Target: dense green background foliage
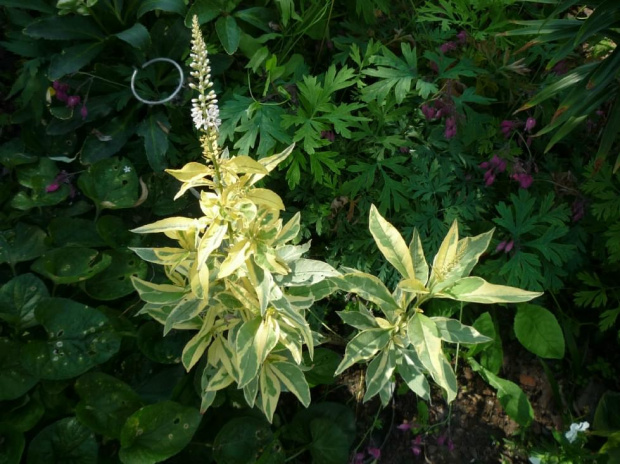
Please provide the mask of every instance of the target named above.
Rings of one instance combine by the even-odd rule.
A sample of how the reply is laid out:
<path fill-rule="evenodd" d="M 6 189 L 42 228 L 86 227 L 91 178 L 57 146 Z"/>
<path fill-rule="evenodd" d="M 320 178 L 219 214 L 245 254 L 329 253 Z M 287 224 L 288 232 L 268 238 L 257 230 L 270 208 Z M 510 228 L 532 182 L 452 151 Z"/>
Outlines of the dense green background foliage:
<path fill-rule="evenodd" d="M 616 2 L 484 0 L 341 1 L 295 0 L 214 1 L 154 0 L 1 0 L 0 137 L 0 453 L 5 462 L 148 462 L 194 460 L 222 463 L 281 462 L 299 453 L 300 462 L 345 462 L 364 431 L 356 435 L 354 414 L 347 405 L 322 402 L 344 353 L 342 341 L 354 335 L 335 316 L 335 311 L 359 309 L 343 293 L 312 307 L 311 327 L 332 342 L 317 350 L 312 370 L 306 372 L 314 403 L 306 410 L 292 402 L 277 412 L 272 426 L 254 409 L 240 408 L 244 395 L 233 386 L 219 392 L 207 419 L 199 416 L 201 364 L 186 374 L 180 356 L 192 333 L 174 329 L 164 337 L 160 326 L 138 313 L 140 302 L 130 280 L 165 281 L 160 269 L 138 259 L 128 248 L 171 245 L 164 239 L 133 234 L 128 230 L 172 215 L 200 216 L 190 194 L 173 201 L 180 184 L 162 171 L 199 160 L 201 153 L 190 115 L 191 90 L 187 86 L 166 105 L 145 105 L 132 96 L 129 81 L 137 68 L 136 89 L 151 101 L 168 96 L 178 84 L 178 71 L 166 62 L 140 68 L 150 58 L 174 59 L 188 73 L 191 17 L 197 14 L 208 45 L 222 118 L 220 140 L 233 154 L 264 158 L 296 143 L 294 151 L 266 184 L 284 199 L 286 220 L 300 210 L 302 239 L 312 241 L 310 257 L 377 275 L 393 289 L 399 276 L 381 256 L 369 234 L 368 221 L 371 204 L 409 241 L 417 228 L 426 256 L 434 256 L 455 218 L 463 237 L 496 230 L 474 273 L 492 282 L 546 293 L 533 304 L 487 308 L 435 302 L 424 310 L 431 317 L 458 317 L 495 341 L 448 353 L 453 364 L 462 358 L 495 389 L 505 410 L 523 427 L 521 444 L 530 453 L 574 460 L 582 448 L 571 448 L 560 433 L 553 444 L 527 438 L 534 412 L 521 388 L 502 376 L 503 351 L 516 342 L 542 359 L 550 380 L 560 376 L 566 387 L 555 395 L 567 424 L 576 421 L 573 399 L 591 378 L 618 392 L 617 360 L 608 347 L 618 345 L 620 246 L 620 173 L 616 159 L 619 110 Z M 617 458 L 620 426 L 607 412 L 617 404 L 617 393 L 605 395 L 591 427 L 607 440 L 600 459 Z M 589 445 L 597 452 L 605 441 Z M 249 437 L 237 447 L 237 436 Z"/>

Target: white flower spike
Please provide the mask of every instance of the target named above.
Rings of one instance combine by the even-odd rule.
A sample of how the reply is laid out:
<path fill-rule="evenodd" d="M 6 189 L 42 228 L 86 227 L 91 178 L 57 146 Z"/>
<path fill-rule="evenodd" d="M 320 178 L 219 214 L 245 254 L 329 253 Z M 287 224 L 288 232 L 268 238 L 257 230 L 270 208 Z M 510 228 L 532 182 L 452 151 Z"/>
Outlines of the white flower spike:
<path fill-rule="evenodd" d="M 590 424 L 587 422 L 582 422 L 580 423 L 574 423 L 570 425 L 570 429 L 565 434 L 566 439 L 571 443 L 575 441 L 579 432 L 585 432 L 589 428 Z"/>

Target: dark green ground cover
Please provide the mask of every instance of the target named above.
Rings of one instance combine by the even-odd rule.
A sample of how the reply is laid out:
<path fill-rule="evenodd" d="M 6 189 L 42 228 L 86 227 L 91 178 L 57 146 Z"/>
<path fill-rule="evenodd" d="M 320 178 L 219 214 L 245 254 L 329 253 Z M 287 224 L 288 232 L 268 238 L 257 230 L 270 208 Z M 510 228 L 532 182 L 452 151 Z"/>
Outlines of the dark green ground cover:
<path fill-rule="evenodd" d="M 289 0 L 260 1 L 106 0 L 92 1 L 0 0 L 0 138 L 0 462 L 218 462 L 370 462 L 381 448 L 382 462 L 422 462 L 425 455 L 441 463 L 477 458 L 479 462 L 526 462 L 531 455 L 545 462 L 617 462 L 620 445 L 618 347 L 620 232 L 620 182 L 617 133 L 620 124 L 617 2 L 478 0 L 345 1 Z M 357 404 L 363 379 L 353 373 L 332 377 L 350 333 L 334 312 L 356 303 L 341 293 L 311 308 L 312 328 L 327 337 L 306 375 L 314 395 L 309 410 L 284 399 L 271 426 L 232 386 L 218 394 L 213 408 L 200 417 L 199 366 L 187 374 L 180 364 L 181 350 L 192 334 L 176 330 L 164 337 L 160 326 L 145 316 L 134 317 L 141 303 L 131 284 L 131 276 L 158 281 L 160 271 L 137 258 L 127 247 L 163 245 L 128 230 L 170 215 L 200 215 L 190 195 L 173 202 L 179 183 L 162 171 L 201 158 L 190 115 L 192 93 L 187 86 L 166 105 L 145 105 L 132 96 L 130 82 L 133 70 L 152 58 L 169 57 L 188 71 L 191 15 L 198 14 L 209 49 L 222 118 L 220 141 L 234 153 L 264 158 L 296 142 L 295 152 L 267 183 L 285 200 L 287 218 L 301 210 L 303 238 L 312 240 L 311 257 L 372 272 L 388 283 L 396 279 L 368 236 L 367 215 L 372 202 L 408 239 L 417 226 L 427 255 L 432 256 L 455 218 L 464 237 L 496 228 L 492 243 L 475 272 L 493 282 L 546 293 L 532 305 L 466 306 L 463 319 L 495 342 L 449 353 L 464 393 L 450 410 L 437 390 L 431 406 L 397 388 L 391 409 L 378 413 L 379 403 Z M 177 87 L 178 73 L 168 63 L 158 63 L 138 72 L 136 87 L 144 99 L 164 98 Z M 460 305 L 434 304 L 425 310 L 432 316 L 459 316 Z M 572 423 L 589 422 L 591 427 L 571 444 L 565 435 Z M 473 454 L 465 451 L 467 433 L 478 425 Z M 491 400 L 495 423 L 482 413 L 480 398 Z M 409 430 L 397 430 L 403 419 L 416 424 Z"/>

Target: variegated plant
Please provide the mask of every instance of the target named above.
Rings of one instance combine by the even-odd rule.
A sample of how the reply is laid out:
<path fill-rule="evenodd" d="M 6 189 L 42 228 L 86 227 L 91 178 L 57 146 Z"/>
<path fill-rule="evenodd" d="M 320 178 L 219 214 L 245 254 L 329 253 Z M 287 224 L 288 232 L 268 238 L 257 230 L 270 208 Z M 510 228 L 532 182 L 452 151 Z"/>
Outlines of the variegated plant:
<path fill-rule="evenodd" d="M 469 277 L 470 273 L 489 244 L 493 231 L 459 240 L 457 222 L 453 223 L 433 261 L 430 273 L 417 229 L 408 247 L 398 231 L 372 205 L 368 226 L 380 251 L 403 277 L 392 293 L 376 276 L 361 272 L 352 271 L 331 280 L 341 289 L 355 294 L 376 306 L 384 317 L 378 317 L 361 304 L 358 311 L 338 312 L 342 320 L 360 331 L 347 345 L 345 355 L 335 374 L 339 374 L 357 362 L 369 362 L 366 374 L 365 401 L 379 394 L 384 406 L 390 400 L 394 384 L 391 377 L 397 371 L 410 389 L 423 398 L 430 399 L 430 388 L 424 373 L 428 373 L 436 383 L 442 387 L 450 403 L 457 395 L 456 376 L 443 351 L 442 342 L 470 344 L 484 343 L 491 340 L 470 327 L 463 325 L 458 320 L 441 317 L 430 317 L 424 314 L 423 307 L 431 298 L 446 298 L 463 302 L 488 303 L 515 303 L 528 301 L 542 294 L 511 287 L 491 284 L 479 277 Z"/>
<path fill-rule="evenodd" d="M 227 150 L 218 146 L 219 111 L 212 87 L 207 50 L 195 16 L 192 31 L 192 86 L 199 95 L 193 102 L 192 116 L 200 135 L 205 163 L 191 162 L 177 170 L 167 171 L 183 183 L 176 197 L 201 188 L 199 201 L 203 216 L 199 218 L 172 217 L 132 230 L 137 233 L 163 233 L 178 244 L 173 247 L 132 249 L 143 260 L 163 266 L 168 282 L 156 283 L 133 277 L 133 284 L 145 304 L 139 313 L 149 315 L 164 325 L 164 335 L 172 329 L 197 331 L 182 352 L 182 363 L 188 371 L 205 355 L 206 361 L 202 376 L 202 411 L 206 410 L 213 402 L 217 391 L 235 383 L 242 389 L 249 406 L 257 404 L 271 421 L 283 386 L 294 394 L 306 407 L 310 401 L 310 392 L 302 370 L 302 351 L 304 344 L 312 357 L 314 343 L 313 335 L 305 317 L 305 310 L 317 299 L 327 295 L 336 287 L 324 278 L 340 275 L 327 263 L 301 258 L 310 245 L 292 245 L 300 230 L 299 212 L 284 224 L 279 212 L 285 209 L 282 200 L 274 191 L 254 186 L 291 153 L 293 146 L 278 154 L 256 161 L 248 156 L 229 157 Z"/>

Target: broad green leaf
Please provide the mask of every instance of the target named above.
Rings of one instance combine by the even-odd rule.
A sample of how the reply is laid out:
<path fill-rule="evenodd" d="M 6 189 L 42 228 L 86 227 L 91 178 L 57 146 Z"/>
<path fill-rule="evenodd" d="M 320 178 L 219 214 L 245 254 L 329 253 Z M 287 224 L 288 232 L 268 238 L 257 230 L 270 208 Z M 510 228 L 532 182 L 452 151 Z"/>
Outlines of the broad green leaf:
<path fill-rule="evenodd" d="M 448 403 L 456 397 L 456 377 L 446 359 L 442 349 L 439 331 L 435 323 L 428 317 L 420 313 L 417 313 L 409 319 L 407 327 L 407 333 L 409 340 L 413 346 L 420 360 L 436 382 L 446 391 Z"/>
<path fill-rule="evenodd" d="M 367 360 L 375 356 L 378 351 L 383 349 L 389 342 L 391 334 L 391 329 L 377 328 L 363 331 L 356 335 L 347 345 L 344 358 L 336 370 L 335 375 L 338 375 L 359 361 Z"/>
<path fill-rule="evenodd" d="M 148 270 L 146 263 L 136 257 L 131 253 L 124 251 L 110 250 L 106 253 L 112 258 L 111 264 L 101 272 L 90 279 L 83 283 L 83 289 L 89 296 L 98 300 L 105 301 L 114 300 L 130 294 L 134 291 L 134 287 L 131 278 L 145 278 Z"/>
<path fill-rule="evenodd" d="M 221 5 L 218 4 L 209 0 L 196 0 L 190 8 L 185 18 L 185 25 L 188 29 L 192 27 L 192 21 L 194 16 L 198 17 L 199 25 L 202 25 L 213 20 L 214 19 L 219 16 L 222 11 Z"/>
<path fill-rule="evenodd" d="M 262 410 L 270 423 L 273 423 L 273 416 L 275 412 L 281 391 L 280 381 L 271 368 L 271 364 L 265 364 L 260 372 L 260 385 L 261 401 L 260 405 Z"/>
<path fill-rule="evenodd" d="M 134 168 L 130 161 L 124 158 L 108 158 L 95 163 L 85 172 L 78 178 L 78 186 L 87 197 L 94 201 L 99 209 L 113 209 L 130 208 L 136 203 L 139 197 L 139 180 Z"/>
<path fill-rule="evenodd" d="M 96 433 L 109 437 L 119 439 L 123 425 L 129 416 L 142 406 L 142 402 L 138 394 L 133 391 L 126 383 L 110 375 L 99 372 L 93 372 L 80 377 L 75 384 L 75 389 L 80 397 L 80 401 L 76 407 L 75 413 L 80 422 Z"/>
<path fill-rule="evenodd" d="M 2 442 L 0 446 L 0 461 L 3 464 L 18 464 L 22 461 L 22 457 L 26 442 L 23 434 L 7 423 L 0 423 L 0 441 Z"/>
<path fill-rule="evenodd" d="M 149 359 L 157 363 L 164 364 L 177 364 L 181 362 L 182 350 L 191 337 L 191 333 L 187 331 L 174 331 L 164 337 L 160 326 L 154 322 L 147 322 L 140 327 L 137 336 L 137 344 L 140 351 Z"/>
<path fill-rule="evenodd" d="M 22 358 L 24 365 L 32 374 L 44 379 L 57 380 L 73 378 L 110 359 L 120 348 L 120 337 L 113 329 L 107 317 L 99 311 L 71 300 L 62 298 L 49 298 L 40 301 L 35 310 L 35 318 L 47 331 L 47 340 L 33 340 L 22 347 Z"/>
<path fill-rule="evenodd" d="M 426 261 L 419 233 L 415 227 L 409 247 L 409 251 L 414 269 L 415 278 L 424 285 L 427 283 L 429 274 L 429 267 Z"/>
<path fill-rule="evenodd" d="M 388 317 L 399 308 L 399 307 L 389 291 L 381 281 L 376 276 L 361 272 L 355 272 L 346 274 L 340 277 L 333 277 L 329 280 L 336 284 L 343 291 L 354 293 L 366 300 L 378 305 Z"/>
<path fill-rule="evenodd" d="M 455 284 L 444 290 L 439 296 L 445 297 L 465 302 L 470 302 L 487 304 L 500 303 L 518 303 L 528 301 L 542 295 L 542 292 L 532 292 L 513 287 L 491 284 L 479 277 L 466 277 L 458 280 Z"/>
<path fill-rule="evenodd" d="M 34 317 L 34 311 L 36 306 L 40 300 L 49 296 L 47 288 L 43 282 L 37 277 L 31 273 L 27 273 L 16 276 L 0 288 L 0 318 L 12 325 L 19 331 L 37 324 Z"/>
<path fill-rule="evenodd" d="M 433 317 L 431 318 L 437 327 L 441 339 L 453 343 L 476 344 L 491 342 L 492 339 L 481 334 L 474 328 L 464 325 L 457 320 L 443 317 Z"/>
<path fill-rule="evenodd" d="M 564 338 L 562 329 L 555 316 L 548 310 L 540 306 L 529 304 L 521 304 L 517 306 L 517 312 L 514 323 L 514 328 L 517 338 L 523 346 L 533 353 L 543 358 L 560 359 L 564 358 L 565 348 Z"/>
<path fill-rule="evenodd" d="M 52 80 L 56 80 L 61 78 L 68 74 L 74 73 L 80 70 L 100 54 L 104 47 L 104 44 L 100 42 L 89 42 L 66 48 L 60 53 L 52 56 L 48 71 L 48 77 Z"/>
<path fill-rule="evenodd" d="M 24 395 L 20 400 L 8 405 L 0 415 L 0 421 L 10 425 L 15 430 L 21 432 L 26 432 L 33 429 L 39 422 L 45 414 L 46 409 L 41 400 L 34 395 Z"/>
<path fill-rule="evenodd" d="M 401 355 L 402 353 L 401 361 L 397 368 L 399 373 L 405 382 L 412 391 L 425 400 L 430 401 L 430 387 L 422 371 L 424 367 L 415 351 L 411 350 L 400 350 Z"/>
<path fill-rule="evenodd" d="M 0 6 L 19 8 L 38 11 L 46 13 L 51 14 L 55 13 L 55 8 L 44 0 L 0 0 Z"/>
<path fill-rule="evenodd" d="M 309 406 L 311 399 L 309 387 L 303 372 L 297 365 L 289 362 L 274 362 L 269 365 L 273 372 L 291 393 L 293 393 L 305 407 Z"/>
<path fill-rule="evenodd" d="M 24 33 L 28 36 L 39 39 L 52 40 L 73 40 L 80 41 L 91 40 L 100 41 L 104 39 L 105 35 L 100 29 L 92 18 L 85 16 L 75 16 L 50 16 L 31 23 L 25 28 Z"/>
<path fill-rule="evenodd" d="M 119 454 L 120 459 L 123 464 L 141 464 L 161 462 L 177 454 L 188 445 L 197 429 L 202 418 L 198 410 L 191 407 L 187 407 L 171 401 L 166 401 L 143 407 L 129 417 L 122 428 L 121 437 L 121 448 Z"/>
<path fill-rule="evenodd" d="M 20 262 L 29 261 L 39 257 L 44 253 L 47 248 L 45 241 L 47 235 L 40 228 L 19 222 L 14 228 L 0 232 L 0 263 L 8 263 L 11 267 Z"/>
<path fill-rule="evenodd" d="M 236 464 L 246 464 L 260 462 L 279 464 L 282 460 L 271 460 L 259 459 L 274 443 L 273 433 L 269 424 L 263 419 L 252 416 L 245 416 L 231 419 L 218 431 L 213 444 L 213 455 L 217 463 Z"/>
<path fill-rule="evenodd" d="M 216 32 L 224 49 L 229 55 L 233 55 L 238 49 L 241 36 L 241 30 L 233 16 L 228 15 L 219 17 L 215 25 Z"/>
<path fill-rule="evenodd" d="M 380 392 L 390 380 L 396 366 L 396 353 L 393 344 L 388 344 L 388 346 L 377 356 L 369 363 L 366 374 L 366 390 L 363 402 L 367 401 Z"/>
<path fill-rule="evenodd" d="M 28 464 L 65 463 L 96 464 L 98 460 L 98 444 L 92 432 L 74 417 L 68 417 L 53 423 L 42 430 L 30 443 L 28 450 Z"/>
<path fill-rule="evenodd" d="M 51 221 L 48 228 L 50 236 L 56 246 L 60 247 L 69 246 L 78 246 L 95 248 L 96 247 L 101 247 L 106 245 L 105 241 L 99 236 L 95 223 L 91 220 L 67 217 L 59 217 Z"/>
<path fill-rule="evenodd" d="M 184 288 L 168 284 L 157 284 L 143 280 L 139 278 L 132 276 L 131 281 L 134 287 L 139 294 L 141 299 L 147 303 L 164 304 L 172 304 L 178 302 L 188 291 Z"/>
<path fill-rule="evenodd" d="M 142 238 L 135 234 L 131 233 L 122 218 L 116 215 L 102 215 L 96 223 L 96 231 L 108 247 L 116 249 L 140 245 Z"/>
<path fill-rule="evenodd" d="M 151 43 L 151 39 L 148 31 L 145 26 L 139 23 L 136 23 L 128 29 L 121 32 L 115 34 L 118 38 L 124 41 L 133 47 L 145 51 L 150 47 Z"/>
<path fill-rule="evenodd" d="M 446 236 L 442 242 L 432 264 L 432 270 L 429 285 L 431 289 L 437 284 L 443 282 L 446 278 L 449 272 L 453 269 L 457 262 L 457 254 L 459 237 L 458 234 L 458 224 L 454 220 Z"/>
<path fill-rule="evenodd" d="M 313 358 L 311 360 L 307 353 L 304 353 L 304 363 L 311 369 L 304 371 L 304 374 L 308 383 L 312 386 L 323 385 L 331 385 L 335 383 L 337 379 L 334 375 L 335 371 L 342 359 L 341 355 L 330 349 L 321 347 L 315 349 Z"/>
<path fill-rule="evenodd" d="M 480 353 L 480 362 L 484 368 L 497 375 L 503 367 L 504 359 L 502 341 L 496 328 L 494 321 L 489 313 L 485 312 L 478 317 L 472 326 L 482 334 L 494 340 L 488 343 L 476 345 L 469 348 L 468 353 L 470 357 Z"/>
<path fill-rule="evenodd" d="M 139 7 L 137 11 L 137 17 L 139 18 L 146 13 L 151 11 L 158 10 L 176 13 L 180 15 L 185 15 L 186 6 L 183 0 L 142 0 Z"/>
<path fill-rule="evenodd" d="M 156 172 L 163 171 L 167 165 L 166 154 L 169 145 L 168 132 L 170 128 L 170 122 L 163 111 L 152 111 L 149 116 L 138 125 L 136 133 L 144 139 L 144 144 L 145 150 L 149 164 L 152 170 Z"/>
<path fill-rule="evenodd" d="M 602 396 L 598 403 L 594 416 L 593 425 L 594 431 L 606 433 L 620 431 L 620 418 L 617 412 L 620 408 L 620 393 L 612 391 L 607 391 Z"/>
<path fill-rule="evenodd" d="M 112 259 L 108 253 L 101 253 L 94 249 L 79 247 L 64 247 L 62 248 L 56 248 L 47 252 L 32 264 L 32 270 L 48 278 L 57 284 L 66 284 L 84 281 L 93 277 L 107 268 L 111 264 Z"/>
<path fill-rule="evenodd" d="M 383 218 L 375 206 L 371 204 L 369 219 L 369 229 L 380 251 L 391 264 L 396 268 L 403 278 L 415 279 L 416 277 L 412 259 L 406 244 L 403 238 L 395 227 Z"/>
<path fill-rule="evenodd" d="M 123 117 L 115 117 L 105 123 L 99 128 L 97 133 L 89 134 L 85 139 L 80 152 L 80 158 L 83 164 L 91 165 L 115 155 L 123 148 L 129 139 L 135 132 L 135 127 L 137 123 L 132 112 Z M 96 174 L 95 178 L 103 177 L 102 174 Z"/>
<path fill-rule="evenodd" d="M 519 424 L 526 427 L 531 423 L 534 418 L 534 411 L 527 397 L 520 387 L 511 381 L 497 377 L 496 375 L 479 365 L 473 358 L 469 358 L 468 361 L 474 371 L 479 372 L 484 379 L 494 388 L 497 389 L 497 395 L 499 400 L 507 414 Z"/>
<path fill-rule="evenodd" d="M 30 373 L 24 368 L 21 356 L 22 343 L 2 337 L 0 340 L 0 401 L 4 401 L 17 399 L 28 391 L 38 382 L 38 378 Z"/>

